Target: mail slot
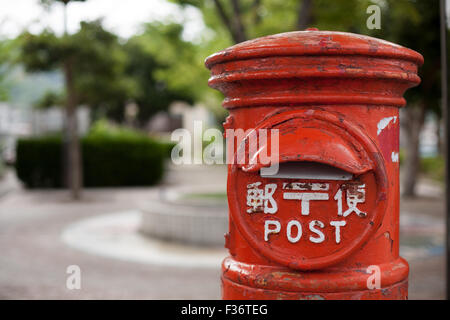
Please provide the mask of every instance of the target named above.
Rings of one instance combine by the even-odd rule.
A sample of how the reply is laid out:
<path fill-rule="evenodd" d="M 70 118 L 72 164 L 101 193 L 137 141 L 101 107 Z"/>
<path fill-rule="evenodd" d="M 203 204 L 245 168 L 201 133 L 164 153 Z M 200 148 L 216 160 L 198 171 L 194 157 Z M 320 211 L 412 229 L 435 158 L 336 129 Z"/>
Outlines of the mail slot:
<path fill-rule="evenodd" d="M 230 113 L 224 125 L 228 144 L 232 138 L 228 168 L 229 233 L 225 236 L 230 255 L 224 261 L 222 267 L 222 293 L 224 299 L 407 299 L 409 265 L 399 255 L 399 108 L 405 106 L 404 91 L 420 82 L 416 69 L 424 62 L 421 55 L 409 49 L 378 39 L 349 33 L 308 30 L 273 35 L 241 43 L 208 57 L 205 64 L 211 71 L 210 86 L 219 90 L 226 96 L 223 105 Z M 236 130 L 243 130 L 246 134 L 236 138 L 231 134 Z M 271 162 L 263 161 L 260 155 L 270 155 Z"/>

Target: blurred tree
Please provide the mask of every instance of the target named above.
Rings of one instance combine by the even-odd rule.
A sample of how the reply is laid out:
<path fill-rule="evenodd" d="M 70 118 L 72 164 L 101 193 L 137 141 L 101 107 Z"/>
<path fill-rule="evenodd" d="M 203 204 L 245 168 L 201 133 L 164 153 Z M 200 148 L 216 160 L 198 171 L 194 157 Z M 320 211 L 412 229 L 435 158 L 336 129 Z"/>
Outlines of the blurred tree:
<path fill-rule="evenodd" d="M 124 47 L 129 59 L 127 66 L 126 73 L 137 82 L 137 92 L 135 100 L 139 107 L 138 117 L 141 125 L 151 116 L 158 111 L 167 109 L 173 101 L 178 100 L 190 103 L 199 100 L 207 88 L 199 83 L 207 84 L 208 72 L 203 66 L 203 60 L 198 50 L 200 46 L 182 39 L 183 26 L 175 23 L 165 24 L 157 22 L 146 24 L 143 33 L 129 39 Z"/>
<path fill-rule="evenodd" d="M 113 105 L 125 101 L 133 92 L 135 85 L 133 81 L 123 76 L 126 60 L 126 56 L 121 47 L 116 36 L 103 29 L 100 21 L 89 22 L 82 22 L 80 30 L 72 35 L 65 34 L 61 38 L 49 31 L 45 31 L 38 35 L 24 33 L 21 37 L 22 42 L 20 60 L 25 66 L 28 71 L 47 71 L 57 69 L 61 69 L 65 77 L 65 92 L 66 128 L 68 143 L 68 169 L 69 177 L 68 182 L 74 198 L 79 198 L 82 184 L 81 177 L 82 169 L 79 142 L 77 134 L 76 107 L 80 104 L 85 104 L 94 107 Z"/>
<path fill-rule="evenodd" d="M 331 29 L 343 31 L 356 31 L 365 25 L 366 15 L 365 10 L 371 2 L 366 0 L 242 0 L 171 0 L 184 6 L 190 5 L 199 8 L 202 12 L 206 25 L 221 36 L 224 32 L 228 34 L 231 42 L 238 43 L 253 38 L 271 34 L 296 30 L 303 30 L 308 27 L 314 26 L 324 30 Z"/>
<path fill-rule="evenodd" d="M 203 63 L 204 57 L 239 42 L 254 38 L 278 33 L 304 29 L 313 26 L 323 30 L 333 30 L 348 31 L 360 33 L 367 33 L 366 22 L 367 17 L 366 10 L 367 6 L 373 3 L 369 0 L 231 0 L 170 0 L 183 6 L 192 6 L 198 8 L 202 13 L 204 21 L 208 29 L 203 35 L 201 43 L 196 47 L 198 60 L 194 61 Z M 207 90 L 207 74 L 202 81 L 194 80 L 196 90 L 203 90 L 202 99 L 208 107 L 214 111 L 218 117 L 224 117 L 226 113 L 219 105 L 218 101 L 222 99 L 221 94 L 214 90 Z"/>
<path fill-rule="evenodd" d="M 408 106 L 404 111 L 406 118 L 403 124 L 407 137 L 407 143 L 403 177 L 404 196 L 411 197 L 416 196 L 416 187 L 420 164 L 419 140 L 427 112 L 433 112 L 440 118 L 441 112 L 440 99 L 441 95 L 440 84 L 440 34 L 439 1 L 419 0 L 388 0 L 382 10 L 382 29 L 373 32 L 374 36 L 389 40 L 420 52 L 424 57 L 424 65 L 418 70 L 421 81 L 420 85 L 407 91 L 405 97 L 408 102 Z"/>
<path fill-rule="evenodd" d="M 53 54 L 57 57 L 50 57 L 38 67 L 33 69 L 38 71 L 49 70 L 55 68 L 59 64 L 64 73 L 66 94 L 65 104 L 66 118 L 64 137 L 64 171 L 65 183 L 70 187 L 72 198 L 77 199 L 81 197 L 82 178 L 81 148 L 77 133 L 78 129 L 76 113 L 77 104 L 73 76 L 73 59 L 70 55 L 70 50 L 66 51 L 63 47 L 66 45 L 57 46 L 57 37 L 53 34 L 44 32 L 42 39 L 35 38 L 37 46 L 40 46 L 41 52 L 46 52 L 49 55 Z M 48 9 L 55 3 L 60 3 L 64 5 L 64 14 L 63 18 L 64 30 L 64 42 L 68 42 L 65 38 L 68 38 L 67 25 L 67 8 L 70 3 L 75 2 L 83 2 L 86 0 L 39 0 L 42 5 Z M 25 54 L 30 55 L 31 51 L 24 50 L 25 55 L 23 56 L 24 60 L 33 60 Z M 29 69 L 33 70 L 32 65 L 28 65 Z M 45 60 L 45 53 L 41 59 Z M 34 43 L 30 43 L 31 48 Z M 60 58 L 55 60 L 51 58 Z M 25 49 L 27 45 L 25 41 Z"/>
<path fill-rule="evenodd" d="M 5 51 L 4 44 L 3 42 L 0 42 L 0 101 L 3 101 L 7 99 L 7 92 L 5 82 L 4 84 L 5 71 L 6 63 L 5 65 L 6 58 L 5 56 L 7 55 Z"/>
<path fill-rule="evenodd" d="M 100 20 L 92 22 L 81 22 L 81 30 L 69 37 L 72 44 L 73 51 L 72 56 L 74 67 L 74 87 L 77 94 L 77 99 L 80 104 L 84 104 L 94 108 L 103 108 L 105 109 L 114 108 L 118 105 L 123 105 L 127 100 L 136 96 L 138 89 L 138 82 L 125 74 L 128 62 L 128 58 L 127 53 L 121 45 L 117 36 L 107 31 L 103 28 Z"/>
<path fill-rule="evenodd" d="M 9 89 L 9 85 L 5 79 L 7 74 L 10 70 L 12 63 L 11 64 L 12 58 L 12 53 L 14 46 L 16 42 L 12 40 L 0 40 L 0 101 L 4 101 L 8 99 L 9 93 L 8 94 Z"/>
<path fill-rule="evenodd" d="M 52 107 L 56 107 L 63 106 L 65 103 L 65 96 L 61 92 L 51 91 L 47 91 L 40 99 L 35 102 L 33 106 L 38 109 L 47 109 Z"/>
<path fill-rule="evenodd" d="M 40 0 L 40 2 L 44 7 L 49 8 L 55 3 L 60 3 L 64 5 L 64 33 L 67 34 L 67 25 L 68 21 L 67 12 L 67 8 L 69 4 L 69 3 L 78 2 L 84 2 L 87 0 Z"/>

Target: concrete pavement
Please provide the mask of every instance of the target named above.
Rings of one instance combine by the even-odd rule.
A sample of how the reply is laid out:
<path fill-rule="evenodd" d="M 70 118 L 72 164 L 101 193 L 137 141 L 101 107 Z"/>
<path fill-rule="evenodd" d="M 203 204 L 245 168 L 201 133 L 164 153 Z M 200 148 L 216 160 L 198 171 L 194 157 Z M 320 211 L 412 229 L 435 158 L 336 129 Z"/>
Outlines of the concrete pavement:
<path fill-rule="evenodd" d="M 72 203 L 65 190 L 49 190 L 29 191 L 13 186 L 0 200 L 0 299 L 180 299 L 218 299 L 220 295 L 220 267 L 201 269 L 189 267 L 152 265 L 121 260 L 92 254 L 69 247 L 61 240 L 61 234 L 66 227 L 81 220 L 106 214 L 136 209 L 136 205 L 141 199 L 158 198 L 159 188 L 96 189 L 86 190 L 81 201 Z M 67 290 L 66 285 L 66 270 L 69 265 L 80 265 L 82 276 L 82 290 Z M 170 173 L 163 185 L 172 185 L 175 181 Z M 197 175 L 191 172 L 192 178 Z"/>

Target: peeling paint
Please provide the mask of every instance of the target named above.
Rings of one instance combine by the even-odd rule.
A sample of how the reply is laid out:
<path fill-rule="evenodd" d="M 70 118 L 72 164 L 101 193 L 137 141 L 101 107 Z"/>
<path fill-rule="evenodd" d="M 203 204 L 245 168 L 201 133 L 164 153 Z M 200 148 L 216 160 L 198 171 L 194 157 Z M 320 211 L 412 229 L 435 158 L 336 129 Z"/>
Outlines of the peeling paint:
<path fill-rule="evenodd" d="M 393 151 L 391 155 L 392 162 L 396 163 L 399 162 L 399 154 L 400 153 L 396 152 Z"/>
<path fill-rule="evenodd" d="M 396 123 L 397 119 L 397 116 L 392 116 L 394 117 L 387 117 L 380 120 L 377 125 L 377 135 L 379 135 L 382 131 L 383 130 L 387 127 L 392 120 L 393 120 L 393 123 Z"/>

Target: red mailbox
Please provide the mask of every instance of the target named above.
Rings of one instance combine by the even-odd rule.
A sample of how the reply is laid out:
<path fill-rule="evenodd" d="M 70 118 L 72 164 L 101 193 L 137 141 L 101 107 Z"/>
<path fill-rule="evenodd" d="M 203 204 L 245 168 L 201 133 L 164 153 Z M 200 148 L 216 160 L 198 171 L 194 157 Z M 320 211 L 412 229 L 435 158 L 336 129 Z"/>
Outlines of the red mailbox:
<path fill-rule="evenodd" d="M 423 57 L 416 52 L 392 43 L 370 37 L 340 32 L 310 30 L 278 34 L 240 43 L 207 58 L 206 65 L 211 71 L 210 86 L 225 93 L 223 105 L 230 113 L 225 124 L 231 162 L 228 167 L 229 232 L 226 236 L 226 245 L 231 255 L 223 261 L 222 287 L 224 299 L 407 299 L 409 266 L 399 255 L 399 107 L 405 106 L 404 91 L 420 82 L 416 69 L 423 63 Z M 240 129 L 245 131 L 233 147 L 231 134 Z M 264 153 L 276 156 L 270 164 L 257 157 Z M 264 139 L 256 139 L 256 152 L 251 152 L 252 137 L 260 137 L 266 131 Z M 275 163 L 278 170 L 270 173 L 265 169 Z M 239 161 L 243 156 L 248 161 Z"/>

